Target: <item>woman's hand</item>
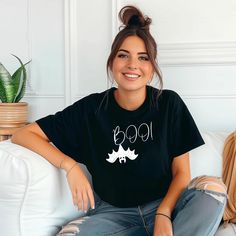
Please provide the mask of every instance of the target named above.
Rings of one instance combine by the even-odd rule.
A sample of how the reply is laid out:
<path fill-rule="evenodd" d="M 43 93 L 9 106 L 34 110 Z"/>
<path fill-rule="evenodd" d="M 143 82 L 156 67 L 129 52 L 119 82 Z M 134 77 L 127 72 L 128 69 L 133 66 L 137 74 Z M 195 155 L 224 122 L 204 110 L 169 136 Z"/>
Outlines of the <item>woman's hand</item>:
<path fill-rule="evenodd" d="M 153 236 L 173 236 L 172 224 L 171 220 L 164 216 L 160 215 L 156 215 L 155 222 L 154 232 Z"/>
<path fill-rule="evenodd" d="M 82 210 L 86 213 L 90 205 L 93 210 L 95 206 L 93 191 L 89 182 L 86 176 L 83 172 L 79 165 L 75 163 L 75 167 L 74 165 L 71 170 L 70 169 L 67 175 L 67 180 L 72 194 L 74 206 L 78 206 L 78 209 Z"/>

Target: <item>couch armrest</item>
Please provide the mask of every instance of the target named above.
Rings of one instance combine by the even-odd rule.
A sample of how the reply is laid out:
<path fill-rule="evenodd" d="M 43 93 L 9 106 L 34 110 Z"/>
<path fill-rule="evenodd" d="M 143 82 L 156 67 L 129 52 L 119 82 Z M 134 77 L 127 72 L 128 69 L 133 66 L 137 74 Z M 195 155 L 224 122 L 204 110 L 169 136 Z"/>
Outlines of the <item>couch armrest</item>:
<path fill-rule="evenodd" d="M 69 189 L 64 171 L 57 169 L 47 161 L 39 155 L 23 147 L 12 143 L 8 140 L 0 143 L 0 201 L 1 235 L 22 236 L 45 236 L 54 235 L 64 223 L 71 219 L 83 215 L 73 205 L 71 194 Z"/>

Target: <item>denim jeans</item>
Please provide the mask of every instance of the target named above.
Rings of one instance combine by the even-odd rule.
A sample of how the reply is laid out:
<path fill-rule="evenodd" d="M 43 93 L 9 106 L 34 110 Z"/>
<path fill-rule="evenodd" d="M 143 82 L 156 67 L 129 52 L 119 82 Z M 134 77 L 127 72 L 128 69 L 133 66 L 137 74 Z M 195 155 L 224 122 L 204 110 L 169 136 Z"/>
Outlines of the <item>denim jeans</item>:
<path fill-rule="evenodd" d="M 117 236 L 149 236 L 153 235 L 155 216 L 156 211 L 162 200 L 163 199 L 158 199 L 149 203 L 135 207 L 127 208 L 121 208 L 115 207 L 103 201 L 95 194 L 96 198 L 96 206 L 94 210 L 90 209 L 85 216 L 71 222 L 62 228 L 58 235 L 59 236 L 108 236 L 112 235 Z M 193 185 L 189 185 L 182 193 L 178 200 L 172 213 L 172 223 L 174 236 L 213 236 L 217 230 L 222 218 L 227 198 L 227 194 L 223 192 L 219 192 L 205 189 L 200 189 Z"/>

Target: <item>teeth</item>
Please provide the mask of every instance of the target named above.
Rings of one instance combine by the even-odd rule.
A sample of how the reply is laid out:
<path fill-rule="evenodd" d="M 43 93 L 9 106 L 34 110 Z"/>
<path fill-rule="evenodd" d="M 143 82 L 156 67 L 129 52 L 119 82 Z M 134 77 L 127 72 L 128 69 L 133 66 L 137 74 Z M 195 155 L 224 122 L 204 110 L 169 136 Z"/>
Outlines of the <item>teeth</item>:
<path fill-rule="evenodd" d="M 126 74 L 124 75 L 130 78 L 138 78 L 139 76 L 140 75 L 132 74 Z"/>

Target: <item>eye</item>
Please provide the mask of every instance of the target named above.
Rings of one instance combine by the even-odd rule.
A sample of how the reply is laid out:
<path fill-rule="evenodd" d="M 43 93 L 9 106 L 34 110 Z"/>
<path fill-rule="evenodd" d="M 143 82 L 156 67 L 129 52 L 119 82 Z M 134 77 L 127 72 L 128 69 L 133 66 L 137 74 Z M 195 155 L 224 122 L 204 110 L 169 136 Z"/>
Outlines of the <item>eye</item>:
<path fill-rule="evenodd" d="M 121 53 L 116 56 L 119 58 L 128 58 L 128 55 L 126 54 Z"/>
<path fill-rule="evenodd" d="M 149 60 L 148 56 L 141 56 L 138 58 L 142 61 L 149 61 Z"/>

